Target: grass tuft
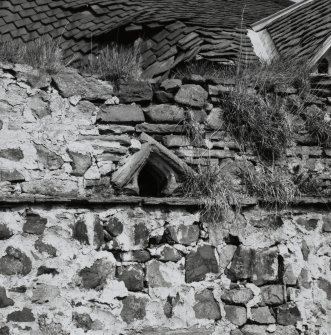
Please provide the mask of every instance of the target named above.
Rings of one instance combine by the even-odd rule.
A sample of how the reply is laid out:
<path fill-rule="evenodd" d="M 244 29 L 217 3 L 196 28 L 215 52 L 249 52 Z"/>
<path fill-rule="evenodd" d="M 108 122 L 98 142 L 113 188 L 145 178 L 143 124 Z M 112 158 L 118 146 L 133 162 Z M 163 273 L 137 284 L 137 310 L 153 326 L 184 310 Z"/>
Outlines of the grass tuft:
<path fill-rule="evenodd" d="M 262 159 L 271 160 L 280 158 L 288 145 L 290 137 L 290 130 L 283 104 L 278 99 L 274 100 L 244 91 L 240 91 L 239 89 L 235 89 L 224 97 L 222 104 L 224 110 L 223 117 L 228 130 L 238 141 L 243 147 L 248 144 Z"/>
<path fill-rule="evenodd" d="M 185 197 L 190 197 L 202 199 L 203 205 L 202 216 L 205 221 L 211 223 L 217 223 L 229 217 L 232 212 L 232 205 L 236 206 L 237 210 L 240 208 L 240 204 L 239 197 L 236 192 L 233 183 L 225 177 L 221 167 L 217 165 L 214 165 L 210 163 L 204 167 L 199 165 L 196 172 L 188 172 L 184 179 L 182 186 L 183 192 Z"/>
<path fill-rule="evenodd" d="M 140 53 L 140 43 L 130 46 L 113 43 L 103 49 L 102 49 L 96 57 L 91 57 L 89 64 L 86 70 L 90 73 L 99 75 L 102 79 L 110 81 L 117 85 L 120 81 L 125 81 L 131 79 L 139 79 L 141 74 Z"/>
<path fill-rule="evenodd" d="M 20 41 L 9 41 L 0 43 L 0 61 L 5 62 L 26 64 L 35 68 L 42 69 L 50 73 L 55 73 L 59 71 L 63 68 L 63 63 L 62 52 L 57 41 L 49 37 L 41 37 L 39 38 L 27 43 Z"/>
<path fill-rule="evenodd" d="M 241 177 L 246 187 L 249 194 L 269 204 L 274 207 L 283 209 L 288 207 L 291 202 L 297 197 L 301 195 L 298 185 L 294 181 L 292 176 L 282 167 L 268 167 L 262 164 L 258 164 L 257 169 L 248 168 L 246 167 L 241 169 Z"/>

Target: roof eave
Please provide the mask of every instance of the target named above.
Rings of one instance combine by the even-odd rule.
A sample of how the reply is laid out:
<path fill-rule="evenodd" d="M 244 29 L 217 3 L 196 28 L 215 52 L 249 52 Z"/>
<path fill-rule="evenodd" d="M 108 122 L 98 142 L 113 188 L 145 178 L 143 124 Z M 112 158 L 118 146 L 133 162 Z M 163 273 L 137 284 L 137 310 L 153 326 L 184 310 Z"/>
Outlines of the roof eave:
<path fill-rule="evenodd" d="M 307 4 L 316 1 L 314 0 L 303 0 L 302 2 L 296 3 L 282 10 L 278 11 L 278 12 L 267 17 L 251 25 L 252 29 L 257 32 L 263 29 L 273 22 L 286 15 L 287 15 L 301 7 Z"/>

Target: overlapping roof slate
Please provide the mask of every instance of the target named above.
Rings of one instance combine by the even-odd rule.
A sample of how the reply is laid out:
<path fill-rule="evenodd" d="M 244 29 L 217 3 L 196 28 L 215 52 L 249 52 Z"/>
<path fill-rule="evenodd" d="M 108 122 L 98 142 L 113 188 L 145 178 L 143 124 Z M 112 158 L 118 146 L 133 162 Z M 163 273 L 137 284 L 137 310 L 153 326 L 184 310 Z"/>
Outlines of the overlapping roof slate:
<path fill-rule="evenodd" d="M 0 2 L 0 41 L 19 39 L 26 42 L 44 35 L 49 35 L 55 38 L 59 38 L 61 47 L 65 50 L 65 56 L 67 60 L 89 54 L 91 50 L 91 45 L 95 46 L 101 41 L 116 36 L 116 30 L 121 29 L 129 32 L 140 31 L 144 37 L 143 54 L 143 68 L 147 76 L 155 76 L 170 69 L 180 62 L 196 56 L 224 63 L 230 63 L 238 59 L 248 61 L 256 60 L 251 43 L 246 34 L 246 27 L 254 22 L 289 6 L 292 2 L 288 0 L 135 0 L 6 0 Z"/>
<path fill-rule="evenodd" d="M 261 22 L 253 24 L 253 29 L 257 32 L 262 32 L 263 30 L 268 33 L 273 43 L 274 50 L 267 50 L 267 52 L 275 54 L 282 57 L 297 57 L 303 59 L 307 59 L 318 61 L 316 56 L 323 47 L 327 47 L 327 40 L 331 47 L 331 0 L 304 0 L 273 16 L 264 18 Z"/>

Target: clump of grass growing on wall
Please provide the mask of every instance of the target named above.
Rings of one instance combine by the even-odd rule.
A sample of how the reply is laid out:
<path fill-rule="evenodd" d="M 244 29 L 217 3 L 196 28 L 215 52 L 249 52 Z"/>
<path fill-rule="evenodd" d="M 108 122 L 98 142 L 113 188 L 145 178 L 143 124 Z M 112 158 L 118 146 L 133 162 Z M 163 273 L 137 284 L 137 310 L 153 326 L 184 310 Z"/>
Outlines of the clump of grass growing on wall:
<path fill-rule="evenodd" d="M 322 110 L 315 106 L 316 107 L 309 107 L 304 111 L 303 115 L 305 119 L 305 126 L 308 132 L 317 143 L 318 145 L 325 146 L 331 146 L 331 120 L 329 116 Z"/>
<path fill-rule="evenodd" d="M 50 73 L 55 73 L 59 71 L 64 67 L 63 63 L 62 52 L 57 41 L 49 37 L 41 37 L 39 38 L 27 43 L 20 41 L 8 41 L 0 43 L 0 61 L 4 62 L 19 63 L 26 64 L 38 69 L 42 69 Z"/>
<path fill-rule="evenodd" d="M 199 121 L 195 119 L 193 111 L 189 110 L 185 110 L 185 117 L 182 123 L 184 136 L 185 135 L 189 140 L 191 145 L 196 146 L 203 146 L 205 142 L 204 139 L 204 135 L 205 131 L 203 126 Z"/>
<path fill-rule="evenodd" d="M 202 216 L 205 221 L 211 223 L 217 223 L 227 218 L 232 210 L 232 204 L 239 210 L 240 206 L 239 197 L 236 192 L 235 188 L 231 181 L 226 178 L 220 166 L 209 163 L 205 166 L 199 165 L 196 172 L 188 172 L 184 178 L 182 186 L 183 192 L 185 197 L 191 197 L 201 199 L 203 205 Z"/>
<path fill-rule="evenodd" d="M 241 170 L 241 177 L 245 186 L 246 186 L 249 195 L 253 196 L 277 208 L 286 208 L 297 197 L 301 195 L 299 188 L 295 182 L 293 177 L 282 167 L 269 167 L 263 164 L 259 164 L 256 169 L 246 167 Z"/>
<path fill-rule="evenodd" d="M 140 44 L 136 43 L 133 45 L 124 45 L 115 43 L 114 42 L 100 51 L 97 57 L 91 57 L 87 70 L 88 72 L 99 75 L 102 79 L 111 81 L 117 85 L 120 81 L 124 81 L 130 79 L 137 79 L 141 76 L 140 55 Z"/>
<path fill-rule="evenodd" d="M 237 88 L 224 97 L 222 104 L 224 111 L 223 118 L 228 130 L 238 141 L 243 146 L 249 145 L 261 158 L 268 160 L 272 160 L 280 158 L 288 145 L 290 137 L 290 131 L 284 108 L 281 102 L 254 94 Z"/>

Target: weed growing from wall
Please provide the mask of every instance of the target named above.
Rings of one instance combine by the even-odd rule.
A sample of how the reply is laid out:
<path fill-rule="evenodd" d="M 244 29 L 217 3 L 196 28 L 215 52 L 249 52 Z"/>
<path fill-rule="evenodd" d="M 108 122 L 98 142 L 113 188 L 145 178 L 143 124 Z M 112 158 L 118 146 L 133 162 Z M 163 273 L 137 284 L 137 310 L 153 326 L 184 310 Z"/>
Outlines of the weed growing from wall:
<path fill-rule="evenodd" d="M 264 159 L 273 160 L 280 158 L 288 145 L 290 138 L 290 131 L 284 107 L 280 101 L 276 100 L 272 100 L 255 94 L 251 94 L 245 90 L 235 89 L 225 96 L 222 102 L 222 106 L 224 110 L 223 117 L 228 130 L 238 141 L 244 147 L 247 145 L 253 148 L 257 155 Z"/>
<path fill-rule="evenodd" d="M 285 168 L 275 166 L 269 167 L 263 164 L 258 164 L 255 170 L 246 166 L 241 172 L 241 177 L 249 195 L 253 196 L 264 202 L 269 204 L 273 207 L 281 209 L 288 207 L 291 202 L 297 197 L 301 195 L 298 185 L 295 183 L 294 179 Z"/>
<path fill-rule="evenodd" d="M 202 216 L 204 221 L 210 223 L 218 223 L 229 217 L 232 212 L 232 206 L 235 206 L 238 211 L 240 207 L 240 201 L 233 184 L 226 177 L 220 166 L 210 162 L 205 166 L 198 165 L 196 172 L 188 172 L 184 177 L 182 188 L 185 197 L 191 197 L 200 199 L 203 204 Z"/>
<path fill-rule="evenodd" d="M 63 63 L 62 52 L 57 41 L 49 37 L 41 37 L 30 42 L 26 43 L 19 41 L 9 41 L 0 43 L 0 61 L 3 62 L 20 63 L 29 65 L 35 68 L 42 69 L 50 73 L 55 73 L 59 71 L 64 67 Z"/>
<path fill-rule="evenodd" d="M 99 75 L 102 79 L 111 81 L 115 84 L 130 79 L 139 79 L 141 74 L 140 57 L 140 44 L 138 43 L 131 45 L 123 45 L 115 43 L 114 42 L 100 51 L 96 57 L 91 57 L 88 67 L 86 68 L 87 72 Z"/>

